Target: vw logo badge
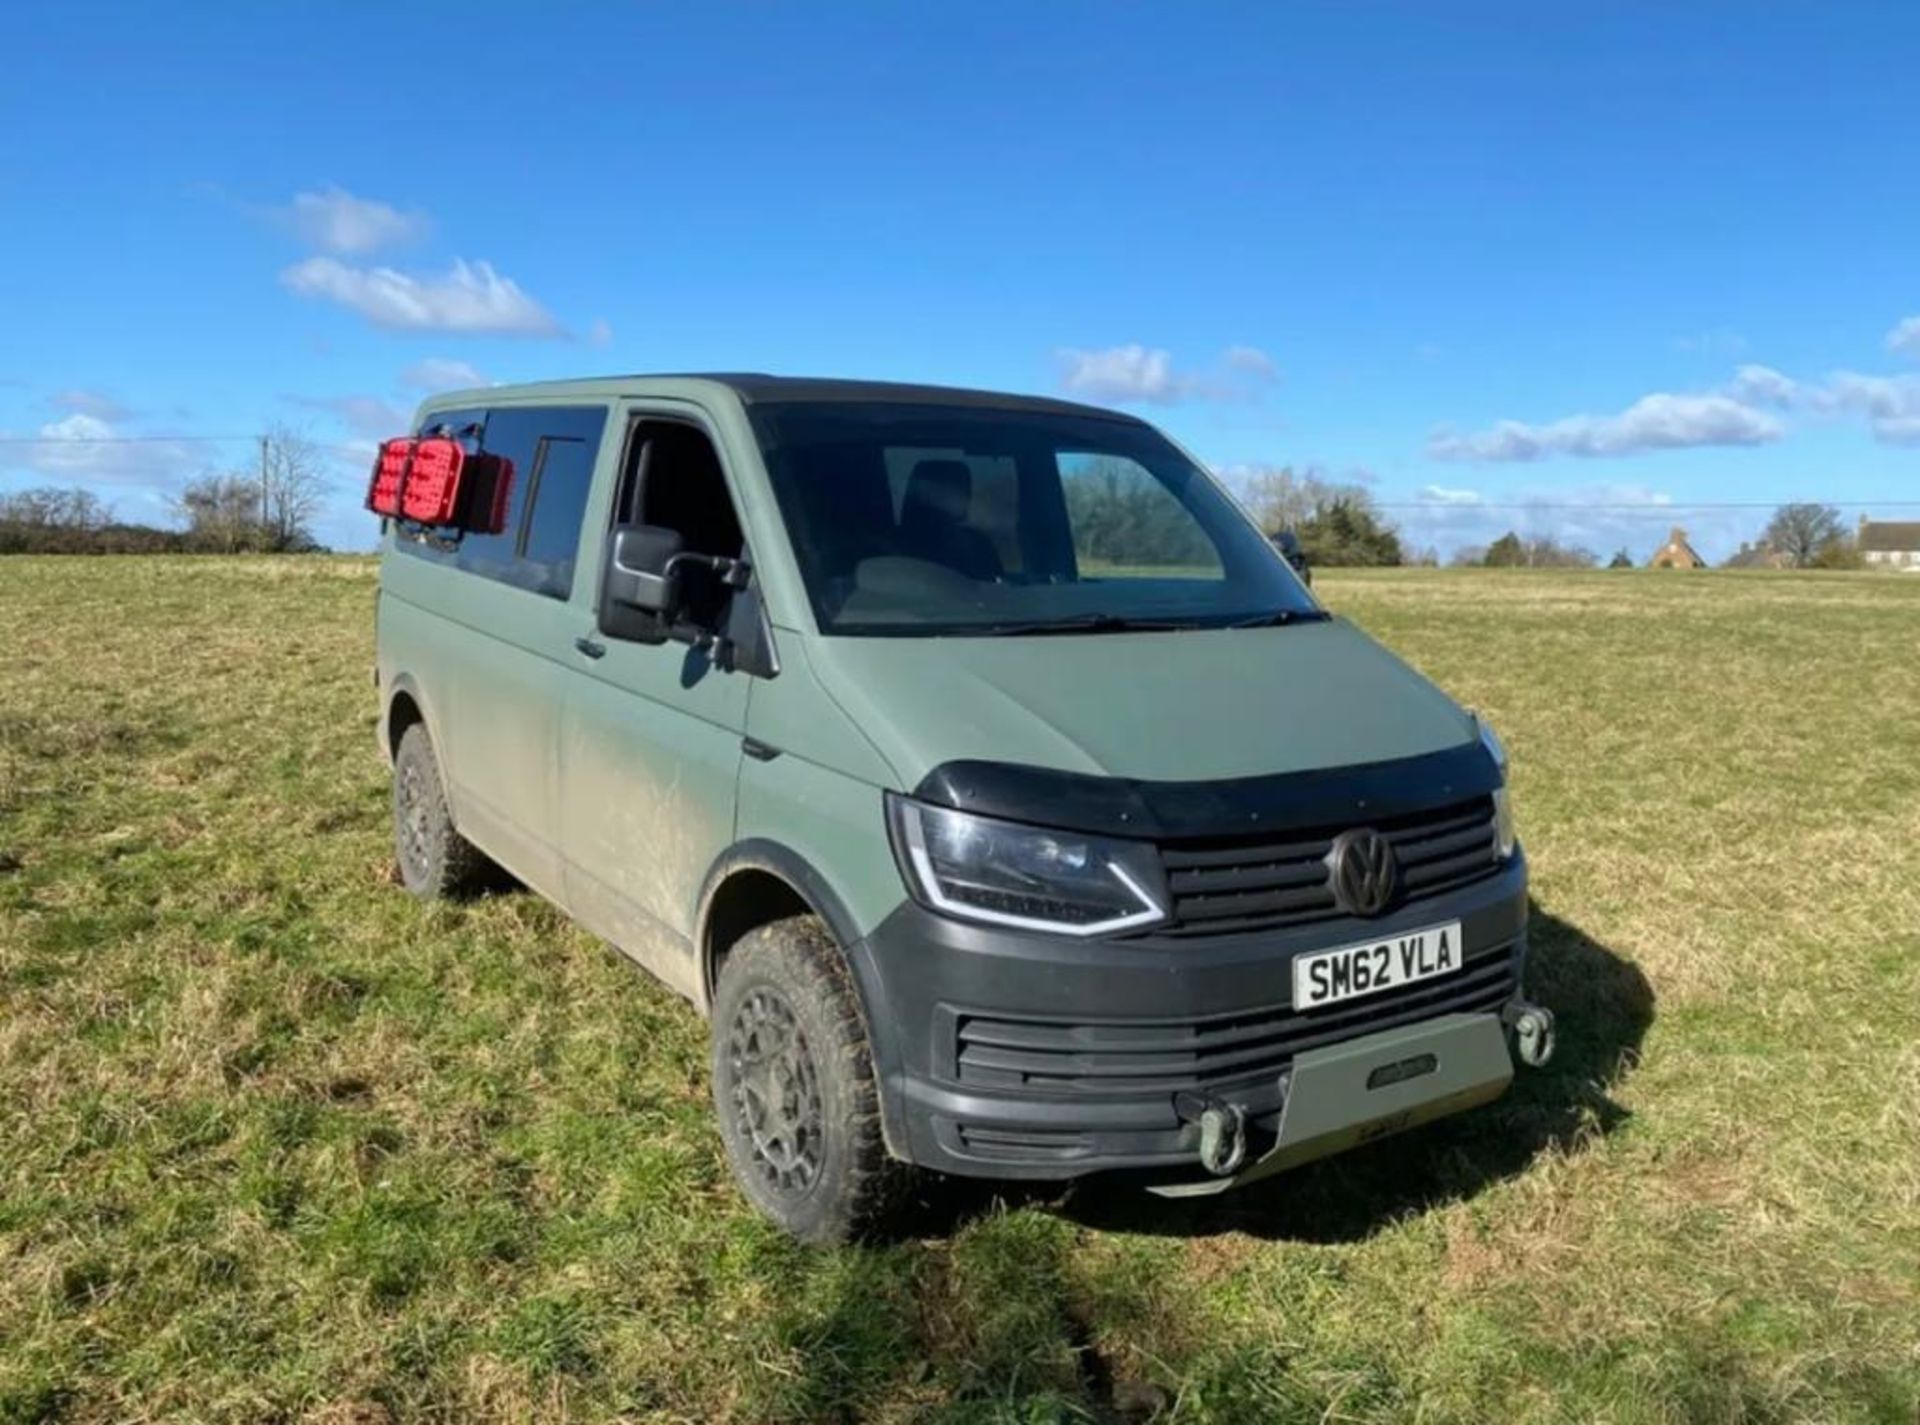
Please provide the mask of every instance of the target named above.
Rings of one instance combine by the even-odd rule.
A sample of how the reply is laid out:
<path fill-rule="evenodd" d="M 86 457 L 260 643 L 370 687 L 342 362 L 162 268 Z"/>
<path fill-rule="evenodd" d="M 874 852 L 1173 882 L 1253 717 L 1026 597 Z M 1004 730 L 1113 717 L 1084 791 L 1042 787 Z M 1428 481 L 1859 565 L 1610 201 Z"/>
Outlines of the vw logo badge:
<path fill-rule="evenodd" d="M 1392 846 L 1383 835 L 1371 828 L 1346 831 L 1336 838 L 1328 857 L 1333 894 L 1340 906 L 1352 914 L 1371 917 L 1381 914 L 1392 902 L 1399 887 L 1399 866 Z"/>

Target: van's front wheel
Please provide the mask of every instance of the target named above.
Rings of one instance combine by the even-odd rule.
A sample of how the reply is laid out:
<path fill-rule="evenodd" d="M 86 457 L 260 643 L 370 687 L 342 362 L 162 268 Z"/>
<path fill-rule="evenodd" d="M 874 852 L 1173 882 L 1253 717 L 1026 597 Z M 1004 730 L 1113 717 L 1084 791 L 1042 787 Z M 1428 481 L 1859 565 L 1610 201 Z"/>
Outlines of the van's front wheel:
<path fill-rule="evenodd" d="M 871 1234 L 891 1210 L 907 1171 L 888 1157 L 881 1135 L 879 1096 L 864 1019 L 843 958 L 825 926 L 812 917 L 794 917 L 749 931 L 732 949 L 722 966 L 713 1006 L 713 1084 L 722 1137 L 733 1173 L 753 1204 L 797 1239 L 831 1245 Z"/>

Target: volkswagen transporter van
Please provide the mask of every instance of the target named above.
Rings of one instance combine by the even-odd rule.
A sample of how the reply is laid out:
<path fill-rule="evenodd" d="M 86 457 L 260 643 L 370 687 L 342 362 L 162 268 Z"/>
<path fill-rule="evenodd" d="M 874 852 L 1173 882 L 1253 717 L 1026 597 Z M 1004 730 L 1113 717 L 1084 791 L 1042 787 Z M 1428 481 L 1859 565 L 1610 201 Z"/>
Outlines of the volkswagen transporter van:
<path fill-rule="evenodd" d="M 457 894 L 496 863 L 637 961 L 710 1018 L 715 1107 L 727 1157 L 750 1201 L 801 1239 L 837 1241 L 867 1228 L 910 1168 L 1034 1181 L 1124 1170 L 1164 1194 L 1218 1190 L 1492 1099 L 1551 1050 L 1551 1017 L 1521 998 L 1528 889 L 1494 732 L 1310 594 L 1280 553 L 1193 458 L 1141 420 L 1068 402 L 901 385 L 719 374 L 564 382 L 439 396 L 380 455 L 368 501 L 384 520 L 377 681 L 401 881 L 422 898 Z"/>

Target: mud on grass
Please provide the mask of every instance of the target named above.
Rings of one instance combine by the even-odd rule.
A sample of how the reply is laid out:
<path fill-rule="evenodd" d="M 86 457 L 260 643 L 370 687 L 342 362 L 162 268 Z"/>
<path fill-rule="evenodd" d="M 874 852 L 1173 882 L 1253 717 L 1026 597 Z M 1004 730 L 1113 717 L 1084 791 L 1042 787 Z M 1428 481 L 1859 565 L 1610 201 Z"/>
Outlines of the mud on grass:
<path fill-rule="evenodd" d="M 1563 1058 L 1494 1107 L 1220 1201 L 1176 1207 L 1099 1186 L 1051 1197 L 951 1195 L 899 1246 L 818 1255 L 791 1246 L 748 1214 L 728 1184 L 708 1117 L 703 1029 L 682 1005 L 525 893 L 424 910 L 393 890 L 369 678 L 374 570 L 364 560 L 0 560 L 0 1420 L 797 1419 L 1915 1419 L 1920 1397 L 1920 578 L 1418 572 L 1322 576 L 1327 599 L 1496 722 L 1511 746 L 1536 895 L 1535 990 L 1563 1013 Z"/>

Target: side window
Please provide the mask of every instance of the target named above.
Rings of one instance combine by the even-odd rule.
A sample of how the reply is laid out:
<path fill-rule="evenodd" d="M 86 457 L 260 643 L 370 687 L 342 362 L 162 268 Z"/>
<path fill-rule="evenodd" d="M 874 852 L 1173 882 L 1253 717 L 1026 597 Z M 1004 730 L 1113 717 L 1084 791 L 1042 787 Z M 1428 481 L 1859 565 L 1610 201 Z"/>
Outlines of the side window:
<path fill-rule="evenodd" d="M 1083 578 L 1149 577 L 1222 578 L 1223 570 L 1213 541 L 1181 500 L 1144 467 L 1123 455 L 1059 452 L 1057 462 L 1077 563 Z"/>
<path fill-rule="evenodd" d="M 567 406 L 559 407 L 498 407 L 489 412 L 436 413 L 427 425 L 447 425 L 455 434 L 472 433 L 480 450 L 506 457 L 514 468 L 504 527 L 498 535 L 466 531 L 449 551 L 416 541 L 402 547 L 465 571 L 560 600 L 571 597 L 578 549 L 589 489 L 607 414 L 605 406 Z"/>
<path fill-rule="evenodd" d="M 521 532 L 518 557 L 521 578 L 517 580 L 545 595 L 564 600 L 572 595 L 578 549 L 604 416 L 595 414 L 596 428 L 589 434 L 542 433 L 537 439 L 527 487 L 531 510 Z"/>
<path fill-rule="evenodd" d="M 645 421 L 634 427 L 614 516 L 616 520 L 664 527 L 680 532 L 686 552 L 737 558 L 743 553 L 744 539 L 718 454 L 708 436 L 696 426 L 670 421 Z M 690 620 L 717 627 L 731 593 L 709 571 L 693 566 L 682 571 L 681 578 L 685 611 Z"/>

